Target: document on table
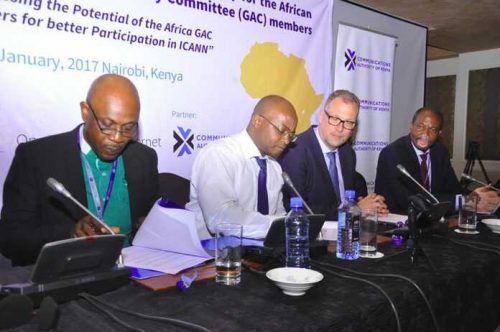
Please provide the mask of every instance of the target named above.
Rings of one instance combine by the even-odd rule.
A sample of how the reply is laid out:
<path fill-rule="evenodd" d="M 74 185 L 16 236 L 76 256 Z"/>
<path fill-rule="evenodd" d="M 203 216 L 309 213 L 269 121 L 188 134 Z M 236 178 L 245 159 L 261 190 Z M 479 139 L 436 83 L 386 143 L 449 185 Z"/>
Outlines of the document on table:
<path fill-rule="evenodd" d="M 214 257 L 208 254 L 202 246 L 196 230 L 196 226 L 194 214 L 190 211 L 186 210 L 165 208 L 155 204 L 149 213 L 136 235 L 131 246 L 123 249 L 122 252 L 125 266 L 159 271 L 171 274 L 175 274 L 183 270 L 200 264 Z"/>
<path fill-rule="evenodd" d="M 408 216 L 407 215 L 393 214 L 395 213 L 390 213 L 386 216 L 378 216 L 378 221 L 392 224 L 398 224 L 396 223 L 401 222 L 404 224 L 408 218 Z"/>

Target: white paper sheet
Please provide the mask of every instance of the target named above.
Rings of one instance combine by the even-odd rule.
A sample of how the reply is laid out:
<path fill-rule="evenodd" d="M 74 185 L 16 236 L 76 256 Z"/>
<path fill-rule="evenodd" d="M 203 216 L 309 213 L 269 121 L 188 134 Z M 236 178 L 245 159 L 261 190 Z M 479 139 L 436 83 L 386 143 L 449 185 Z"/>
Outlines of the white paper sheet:
<path fill-rule="evenodd" d="M 142 247 L 132 246 L 123 249 L 122 252 L 126 266 L 159 271 L 170 274 L 175 274 L 181 271 L 200 264 L 211 258 L 203 257 L 193 256 Z"/>
<path fill-rule="evenodd" d="M 194 215 L 191 211 L 186 210 L 165 208 L 155 204 L 149 213 L 136 235 L 134 239 L 131 247 L 124 248 L 122 251 L 125 266 L 149 269 L 174 274 L 185 269 L 199 264 L 213 258 L 203 248 L 197 233 Z"/>
<path fill-rule="evenodd" d="M 386 216 L 378 216 L 378 221 L 380 222 L 384 222 L 388 223 L 395 224 L 398 222 L 400 222 L 404 223 L 408 218 L 408 216 L 407 215 L 403 215 L 391 213 L 390 213 Z"/>

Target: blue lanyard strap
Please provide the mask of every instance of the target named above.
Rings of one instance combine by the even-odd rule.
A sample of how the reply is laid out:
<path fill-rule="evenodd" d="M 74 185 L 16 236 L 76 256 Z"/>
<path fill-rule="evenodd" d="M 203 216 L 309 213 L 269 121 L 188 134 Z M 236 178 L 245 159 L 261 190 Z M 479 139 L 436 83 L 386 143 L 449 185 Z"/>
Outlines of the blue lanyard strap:
<path fill-rule="evenodd" d="M 102 206 L 100 197 L 95 180 L 95 178 L 89 163 L 85 156 L 81 150 L 80 137 L 80 131 L 77 131 L 76 136 L 77 145 L 86 171 L 87 177 L 90 187 L 92 196 L 96 210 L 97 216 L 102 220 L 106 209 L 108 205 L 112 192 L 116 174 L 118 161 L 118 158 L 113 161 L 111 173 L 108 185 Z"/>

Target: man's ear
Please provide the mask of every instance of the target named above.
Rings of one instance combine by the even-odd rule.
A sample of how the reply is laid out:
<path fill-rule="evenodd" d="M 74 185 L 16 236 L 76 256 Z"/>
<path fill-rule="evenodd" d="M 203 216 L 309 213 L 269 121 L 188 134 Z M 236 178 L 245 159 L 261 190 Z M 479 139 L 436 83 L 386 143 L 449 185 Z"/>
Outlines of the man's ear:
<path fill-rule="evenodd" d="M 255 128 L 259 128 L 261 125 L 263 121 L 262 119 L 263 118 L 258 115 L 254 114 L 252 117 L 251 122 L 253 127 Z"/>
<path fill-rule="evenodd" d="M 89 119 L 90 114 L 89 113 L 88 107 L 86 103 L 86 102 L 81 101 L 80 104 L 81 115 L 83 122 L 87 123 Z"/>

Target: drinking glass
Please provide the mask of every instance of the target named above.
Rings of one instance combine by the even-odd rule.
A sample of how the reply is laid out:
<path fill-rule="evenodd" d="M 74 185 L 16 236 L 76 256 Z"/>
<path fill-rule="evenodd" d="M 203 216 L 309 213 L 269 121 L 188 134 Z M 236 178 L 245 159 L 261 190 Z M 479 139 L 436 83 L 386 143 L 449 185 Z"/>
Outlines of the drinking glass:
<path fill-rule="evenodd" d="M 227 285 L 236 285 L 240 283 L 241 277 L 242 236 L 242 225 L 233 223 L 220 223 L 216 225 L 215 257 L 216 275 L 216 282 Z"/>
<path fill-rule="evenodd" d="M 458 227 L 457 232 L 464 234 L 476 234 L 480 233 L 476 230 L 477 224 L 477 207 L 478 199 L 477 195 L 473 193 L 464 197 L 459 197 L 459 206 Z"/>
<path fill-rule="evenodd" d="M 360 257 L 369 258 L 375 258 L 377 255 L 377 240 L 378 218 L 377 209 L 364 209 L 361 211 L 360 224 Z"/>

